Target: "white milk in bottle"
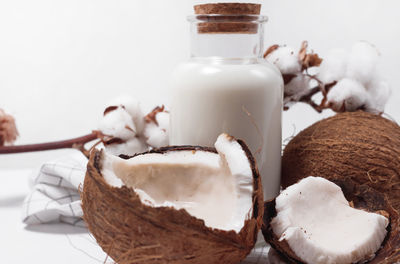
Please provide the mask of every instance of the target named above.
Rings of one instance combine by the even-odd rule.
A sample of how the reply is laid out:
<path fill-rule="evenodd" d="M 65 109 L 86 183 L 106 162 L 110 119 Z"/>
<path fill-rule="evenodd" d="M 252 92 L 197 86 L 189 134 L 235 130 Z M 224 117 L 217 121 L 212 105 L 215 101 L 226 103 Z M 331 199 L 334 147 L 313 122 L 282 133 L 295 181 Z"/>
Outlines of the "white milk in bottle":
<path fill-rule="evenodd" d="M 220 133 L 225 132 L 246 142 L 256 159 L 262 180 L 264 199 L 274 198 L 279 193 L 281 158 L 281 121 L 283 89 L 283 81 L 280 73 L 275 67 L 263 59 L 264 24 L 267 18 L 259 15 L 260 5 L 253 5 L 258 9 L 258 13 L 254 14 L 243 9 L 242 13 L 232 14 L 227 14 L 225 9 L 224 14 L 197 14 L 188 18 L 191 24 L 191 58 L 177 67 L 172 78 L 172 93 L 170 145 L 193 145 L 212 146 Z"/>

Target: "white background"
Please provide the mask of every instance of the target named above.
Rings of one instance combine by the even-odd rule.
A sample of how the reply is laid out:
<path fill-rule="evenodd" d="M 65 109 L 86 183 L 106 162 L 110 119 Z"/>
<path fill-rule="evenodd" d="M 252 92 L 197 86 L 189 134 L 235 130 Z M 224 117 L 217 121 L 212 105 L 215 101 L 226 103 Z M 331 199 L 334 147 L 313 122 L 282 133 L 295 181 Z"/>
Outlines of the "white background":
<path fill-rule="evenodd" d="M 96 128 L 105 103 L 111 98 L 121 94 L 131 95 L 139 99 L 147 111 L 157 104 L 169 104 L 168 79 L 174 66 L 188 57 L 189 53 L 188 35 L 189 31 L 186 15 L 191 14 L 194 1 L 184 0 L 159 0 L 155 1 L 121 0 L 0 0 L 0 107 L 15 116 L 21 136 L 17 144 L 63 139 L 83 135 Z M 400 84 L 400 2 L 396 0 L 340 0 L 332 1 L 310 0 L 264 0 L 262 12 L 271 18 L 267 25 L 266 46 L 277 43 L 298 47 L 302 40 L 308 40 L 312 48 L 322 56 L 331 48 L 349 48 L 356 40 L 367 40 L 375 44 L 382 53 L 381 66 L 393 88 L 393 95 L 387 107 L 387 114 L 400 121 L 400 93 L 397 88 Z M 1 170 L 28 168 L 40 165 L 42 161 L 61 155 L 66 151 L 52 151 L 48 152 L 0 156 L 0 230 L 3 237 L 0 241 L 1 263 L 103 263 L 104 256 L 88 235 L 66 226 L 45 226 L 27 227 L 20 222 L 20 208 L 23 198 L 28 194 L 27 177 L 30 172 Z M 299 104 L 283 114 L 283 138 L 288 137 L 330 113 L 318 114 L 308 106 Z M 101 260 L 92 260 L 94 255 Z"/>
<path fill-rule="evenodd" d="M 121 94 L 131 95 L 139 99 L 147 110 L 158 104 L 168 104 L 169 98 L 167 82 L 173 68 L 177 63 L 186 59 L 189 53 L 188 32 L 189 28 L 185 16 L 191 14 L 194 1 L 182 0 L 137 1 L 131 0 L 71 0 L 67 1 L 53 0 L 0 0 L 0 107 L 14 115 L 21 135 L 17 144 L 63 139 L 82 135 L 96 128 L 104 104 L 111 98 Z M 395 0 L 340 0 L 332 1 L 310 0 L 297 1 L 289 0 L 263 1 L 263 14 L 269 15 L 270 21 L 267 25 L 266 46 L 276 43 L 287 44 L 298 47 L 302 40 L 308 40 L 312 48 L 322 56 L 331 48 L 349 48 L 356 40 L 367 40 L 375 44 L 382 53 L 382 67 L 393 88 L 393 95 L 387 107 L 387 113 L 400 121 L 400 93 L 397 88 L 400 84 L 400 19 L 399 12 L 400 2 Z M 283 137 L 288 137 L 330 113 L 318 114 L 307 105 L 297 105 L 283 115 L 284 126 Z M 0 156 L 0 168 L 26 168 L 39 165 L 41 161 L 63 154 L 64 150 L 40 153 Z"/>

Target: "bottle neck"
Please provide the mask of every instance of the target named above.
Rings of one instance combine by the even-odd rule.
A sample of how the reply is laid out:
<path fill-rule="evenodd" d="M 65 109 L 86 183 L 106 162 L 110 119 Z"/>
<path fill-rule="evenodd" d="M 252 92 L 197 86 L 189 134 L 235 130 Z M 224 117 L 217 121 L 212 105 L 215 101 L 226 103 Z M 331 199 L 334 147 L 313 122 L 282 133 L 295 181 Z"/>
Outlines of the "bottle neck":
<path fill-rule="evenodd" d="M 215 17 L 208 18 L 207 16 L 202 16 L 201 20 L 191 17 L 188 18 L 191 23 L 190 49 L 192 58 L 201 58 L 214 57 L 226 59 L 243 59 L 262 58 L 263 54 L 264 30 L 264 22 L 266 21 L 266 17 L 255 16 L 254 21 L 238 22 L 236 17 L 230 17 L 216 22 Z"/>

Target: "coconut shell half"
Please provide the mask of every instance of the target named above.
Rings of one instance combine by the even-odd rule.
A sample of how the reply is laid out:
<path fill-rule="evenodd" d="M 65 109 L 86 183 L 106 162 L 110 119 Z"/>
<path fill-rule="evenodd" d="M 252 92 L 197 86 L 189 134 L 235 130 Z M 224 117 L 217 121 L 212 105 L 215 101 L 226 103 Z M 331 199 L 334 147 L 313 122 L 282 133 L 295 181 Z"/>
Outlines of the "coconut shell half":
<path fill-rule="evenodd" d="M 337 180 L 333 182 L 340 186 L 347 200 L 351 202 L 355 208 L 371 212 L 379 213 L 389 218 L 390 224 L 387 229 L 388 233 L 380 249 L 376 252 L 376 256 L 371 260 L 366 263 L 381 264 L 398 263 L 400 260 L 400 235 L 400 224 L 398 212 L 391 206 L 390 202 L 385 195 L 375 190 L 367 185 L 360 185 L 350 180 Z M 304 263 L 294 253 L 290 248 L 288 244 L 285 240 L 279 241 L 279 239 L 274 233 L 271 226 L 271 221 L 277 214 L 275 207 L 275 199 L 264 203 L 264 212 L 262 232 L 266 241 L 275 249 L 276 249 L 281 258 L 287 263 L 293 263 L 300 264 Z"/>
<path fill-rule="evenodd" d="M 104 251 L 117 263 L 196 263 L 200 264 L 211 263 L 237 263 L 246 257 L 253 247 L 255 243 L 257 235 L 262 223 L 263 205 L 260 177 L 254 159 L 247 147 L 242 141 L 238 140 L 251 165 L 253 176 L 253 209 L 240 232 L 219 230 L 207 227 L 204 221 L 193 216 L 183 209 L 177 210 L 171 207 L 152 207 L 144 204 L 134 190 L 125 186 L 119 188 L 110 186 L 101 175 L 103 151 L 92 151 L 87 167 L 87 171 L 81 196 L 84 218 L 90 231 Z M 139 154 L 144 155 L 151 153 L 166 153 L 172 151 L 205 151 L 215 153 L 216 149 L 191 146 L 166 147 Z"/>

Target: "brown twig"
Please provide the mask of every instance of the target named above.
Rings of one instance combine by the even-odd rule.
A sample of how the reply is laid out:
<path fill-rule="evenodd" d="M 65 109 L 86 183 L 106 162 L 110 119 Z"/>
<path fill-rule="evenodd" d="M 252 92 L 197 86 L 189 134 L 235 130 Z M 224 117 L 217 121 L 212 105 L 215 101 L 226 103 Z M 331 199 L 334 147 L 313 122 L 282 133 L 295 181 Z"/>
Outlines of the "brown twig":
<path fill-rule="evenodd" d="M 81 151 L 86 155 L 87 155 L 86 151 L 84 147 L 85 144 L 98 138 L 101 136 L 99 131 L 93 131 L 92 133 L 87 135 L 71 139 L 44 143 L 34 144 L 23 145 L 7 146 L 0 146 L 0 154 L 9 154 L 27 152 L 51 150 L 66 148 L 73 148 L 77 149 Z"/>

